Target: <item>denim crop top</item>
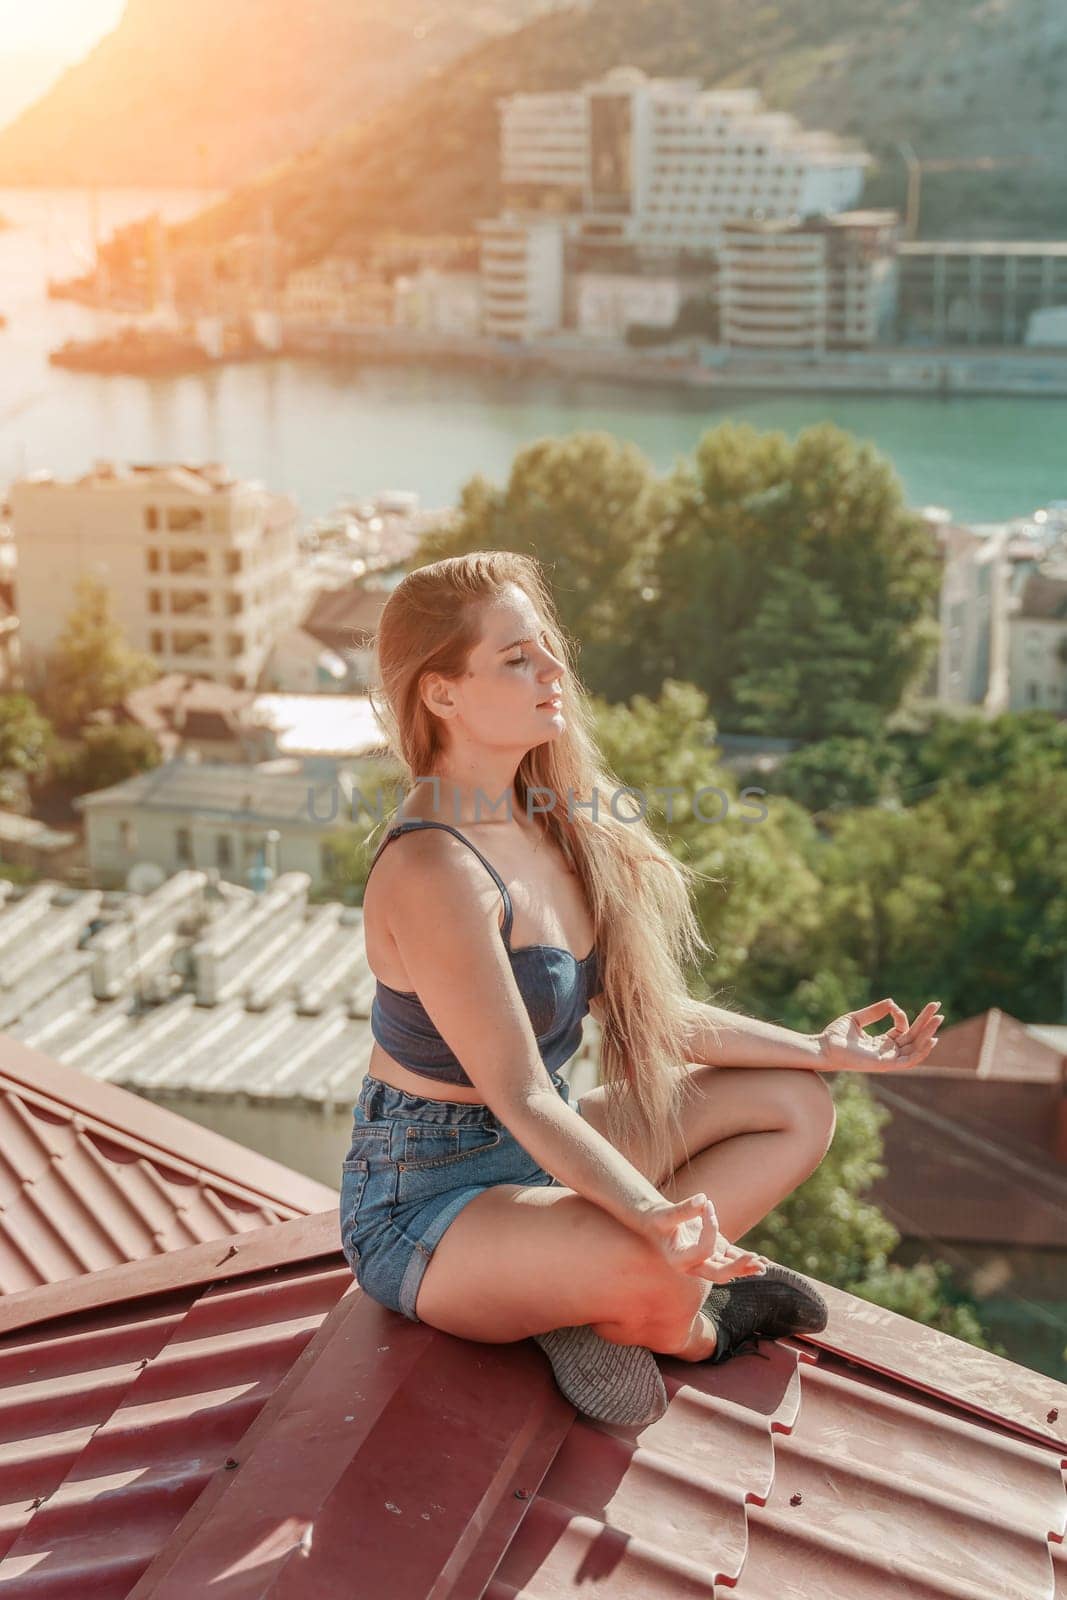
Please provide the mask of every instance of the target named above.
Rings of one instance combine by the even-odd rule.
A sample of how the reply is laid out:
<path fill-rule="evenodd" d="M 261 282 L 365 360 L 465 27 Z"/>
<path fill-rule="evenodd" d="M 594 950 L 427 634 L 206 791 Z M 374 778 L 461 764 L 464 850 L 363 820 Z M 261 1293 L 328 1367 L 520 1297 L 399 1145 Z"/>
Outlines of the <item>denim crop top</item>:
<path fill-rule="evenodd" d="M 497 871 L 471 841 L 451 825 L 413 817 L 391 828 L 373 858 L 370 871 L 388 842 L 404 830 L 422 827 L 443 827 L 474 850 L 501 890 L 506 913 L 501 930 L 516 982 L 530 1018 L 542 1059 L 549 1071 L 557 1071 L 577 1050 L 582 1040 L 582 1020 L 589 1010 L 588 1000 L 600 992 L 596 946 L 581 960 L 563 948 L 535 944 L 512 950 L 510 943 L 513 910 L 509 893 Z M 447 1083 L 474 1086 L 413 991 L 399 991 L 377 979 L 370 1017 L 372 1036 L 389 1055 L 412 1072 Z"/>

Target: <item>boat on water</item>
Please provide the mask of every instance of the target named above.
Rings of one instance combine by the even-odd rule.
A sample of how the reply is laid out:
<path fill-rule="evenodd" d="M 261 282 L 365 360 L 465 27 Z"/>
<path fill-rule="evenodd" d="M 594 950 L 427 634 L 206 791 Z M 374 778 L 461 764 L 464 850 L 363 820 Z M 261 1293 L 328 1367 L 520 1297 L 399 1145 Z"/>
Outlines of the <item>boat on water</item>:
<path fill-rule="evenodd" d="M 111 374 L 171 374 L 199 370 L 214 364 L 212 356 L 193 337 L 164 330 L 125 329 L 113 335 L 83 340 L 69 340 L 49 353 L 49 363 L 72 370 Z"/>
<path fill-rule="evenodd" d="M 173 375 L 194 372 L 237 360 L 254 359 L 271 353 L 249 329 L 238 327 L 225 328 L 214 346 L 204 344 L 193 329 L 133 324 L 101 337 L 83 340 L 70 340 L 49 353 L 50 364 L 74 370 L 108 374 L 135 375 Z"/>

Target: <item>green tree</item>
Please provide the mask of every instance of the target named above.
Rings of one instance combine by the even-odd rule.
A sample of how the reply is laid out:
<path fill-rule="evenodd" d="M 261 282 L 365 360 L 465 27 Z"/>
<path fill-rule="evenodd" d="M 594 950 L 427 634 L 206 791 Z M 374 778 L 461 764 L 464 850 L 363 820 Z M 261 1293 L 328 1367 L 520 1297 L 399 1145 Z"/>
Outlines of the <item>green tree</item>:
<path fill-rule="evenodd" d="M 374 768 L 374 783 L 366 782 L 359 787 L 360 801 L 354 801 L 351 822 L 333 831 L 326 842 L 323 882 L 315 897 L 319 901 L 338 900 L 348 905 L 361 905 L 364 888 L 373 858 L 383 836 L 383 830 L 392 812 L 404 797 L 407 785 L 401 768 L 391 756 L 381 758 Z M 380 809 L 383 821 L 377 820 Z"/>
<path fill-rule="evenodd" d="M 693 992 L 722 1006 L 786 1022 L 773 1008 L 749 1003 L 749 972 L 766 969 L 766 950 L 772 940 L 777 959 L 807 960 L 825 914 L 822 888 L 806 857 L 827 849 L 799 808 L 787 800 L 773 802 L 765 821 L 743 823 L 753 806 L 741 798 L 733 775 L 718 765 L 714 720 L 707 715 L 707 699 L 694 685 L 671 681 L 656 702 L 636 695 L 628 706 L 596 703 L 598 736 L 607 771 L 648 799 L 648 820 L 675 853 L 705 877 L 695 894 L 698 916 L 716 957 L 691 985 Z M 816 1172 L 743 1239 L 744 1244 L 837 1286 L 979 1345 L 985 1339 L 973 1304 L 961 1303 L 943 1262 L 922 1262 L 909 1269 L 890 1261 L 901 1235 L 862 1194 L 882 1172 L 880 1128 L 888 1116 L 856 1074 L 828 1074 L 839 1116 L 832 1147 Z M 806 998 L 811 1015 L 798 1025 L 810 1031 L 869 996 L 862 967 L 843 961 L 816 973 Z M 721 823 L 703 822 L 692 802 L 702 788 L 721 790 L 727 799 Z M 715 812 L 714 795 L 700 801 L 705 813 Z M 677 790 L 668 812 L 664 787 Z"/>
<path fill-rule="evenodd" d="M 774 794 L 789 797 L 810 812 L 819 813 L 875 804 L 884 799 L 898 794 L 901 759 L 895 748 L 887 740 L 834 736 L 816 742 L 790 753 L 777 765 L 772 781 Z"/>
<path fill-rule="evenodd" d="M 933 538 L 908 507 L 892 467 L 871 447 L 830 424 L 808 428 L 792 444 L 780 433 L 761 434 L 747 426 L 724 424 L 703 435 L 692 461 L 682 460 L 660 487 L 656 505 L 655 605 L 648 609 L 654 637 L 645 651 L 663 675 L 691 680 L 707 693 L 722 726 L 733 728 L 741 711 L 734 694 L 739 677 L 746 690 L 749 715 L 758 683 L 740 652 L 776 580 L 788 585 L 789 603 L 775 602 L 787 624 L 802 580 L 823 585 L 834 606 L 813 602 L 828 646 L 844 653 L 833 656 L 873 708 L 885 715 L 913 695 L 926 675 L 939 635 L 934 611 L 941 565 Z M 773 642 L 783 668 L 805 644 L 801 636 L 786 633 Z M 833 625 L 843 618 L 865 641 L 863 674 L 858 672 L 853 634 Z M 770 623 L 764 612 L 759 633 L 765 637 Z M 800 579 L 777 578 L 790 570 Z"/>
<path fill-rule="evenodd" d="M 700 875 L 693 899 L 703 931 L 714 954 L 695 978 L 695 992 L 725 1006 L 746 1006 L 749 973 L 763 968 L 763 945 L 771 929 L 788 928 L 801 950 L 819 923 L 819 882 L 804 860 L 816 830 L 800 808 L 784 800 L 767 809 L 761 792 L 744 797 L 733 774 L 718 763 L 714 721 L 708 714 L 707 697 L 693 685 L 667 680 L 657 700 L 636 694 L 627 705 L 595 701 L 598 739 L 609 772 L 647 797 L 647 819 L 676 855 Z M 752 961 L 753 950 L 760 949 L 760 963 Z M 672 798 L 660 791 L 677 790 Z"/>
<path fill-rule="evenodd" d="M 130 724 L 114 726 L 86 726 L 77 745 L 64 762 L 63 778 L 79 793 L 87 793 L 109 787 L 160 764 L 162 757 L 158 743 L 152 734 L 140 726 Z"/>
<path fill-rule="evenodd" d="M 651 497 L 656 482 L 648 461 L 633 445 L 622 443 L 609 434 L 592 432 L 539 441 L 516 454 L 506 488 L 499 490 L 479 475 L 466 484 L 452 528 L 422 541 L 419 563 L 486 548 L 514 550 L 535 556 L 545 566 L 562 622 L 581 648 L 580 671 L 588 686 L 615 699 L 639 682 L 635 667 L 645 633 L 637 620 L 647 608 L 647 573 L 654 551 Z"/>
<path fill-rule="evenodd" d="M 807 962 L 796 968 L 788 1005 L 805 1015 L 803 982 L 819 970 L 854 974 L 849 1003 L 855 1006 L 890 993 L 909 1011 L 936 997 L 952 1022 L 996 1006 L 1023 1018 L 1057 1018 L 1061 1015 L 1063 971 L 1067 960 L 1067 769 L 1039 756 L 1001 781 L 972 789 L 965 780 L 948 780 L 911 808 L 883 806 L 856 809 L 831 820 L 830 838 L 809 858 L 821 884 L 821 916 L 809 942 Z M 788 966 L 778 966 L 778 981 L 788 986 Z"/>
<path fill-rule="evenodd" d="M 881 718 L 872 696 L 870 653 L 864 631 L 847 616 L 840 600 L 828 584 L 787 566 L 770 576 L 766 594 L 753 620 L 737 641 L 736 671 L 731 687 L 733 704 L 738 708 L 735 723 L 740 731 L 812 739 L 877 733 Z"/>
<path fill-rule="evenodd" d="M 378 839 L 368 840 L 369 821 L 336 830 L 325 843 L 325 863 L 323 881 L 315 896 L 319 901 L 340 901 L 348 905 L 362 904 L 362 894 Z"/>
<path fill-rule="evenodd" d="M 934 704 L 924 716 L 899 729 L 889 726 L 890 737 L 900 756 L 900 795 L 906 804 L 911 796 L 926 796 L 948 779 L 971 789 L 1004 782 L 1037 760 L 1067 773 L 1067 723 L 1048 710 L 1011 711 L 992 718 L 973 708 L 955 709 Z"/>
<path fill-rule="evenodd" d="M 94 711 L 113 708 L 132 690 L 155 680 L 160 671 L 152 658 L 130 647 L 122 627 L 113 616 L 110 590 L 96 579 L 84 574 L 76 583 L 76 599 L 61 634 L 49 656 L 45 681 L 39 698 L 46 713 L 61 733 L 76 732 Z"/>
<path fill-rule="evenodd" d="M 47 771 L 53 750 L 53 736 L 50 724 L 39 712 L 32 699 L 23 693 L 0 695 L 0 807 L 10 807 L 19 801 L 22 787 L 20 780 L 41 779 Z"/>

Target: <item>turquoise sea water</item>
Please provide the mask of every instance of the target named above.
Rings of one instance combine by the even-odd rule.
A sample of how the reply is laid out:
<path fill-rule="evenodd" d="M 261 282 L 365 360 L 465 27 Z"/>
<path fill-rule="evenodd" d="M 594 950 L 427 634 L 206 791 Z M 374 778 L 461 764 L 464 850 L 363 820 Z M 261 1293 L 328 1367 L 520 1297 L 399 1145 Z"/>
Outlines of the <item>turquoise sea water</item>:
<path fill-rule="evenodd" d="M 942 504 L 962 519 L 983 521 L 1025 513 L 1050 499 L 1067 498 L 1067 398 L 716 395 L 561 378 L 484 376 L 426 367 L 356 367 L 309 359 L 271 360 L 163 380 L 66 373 L 47 364 L 47 350 L 67 337 L 99 331 L 109 320 L 84 308 L 45 298 L 46 278 L 78 272 L 89 260 L 93 210 L 84 192 L 0 191 L 0 210 L 17 224 L 0 236 L 0 309 L 11 321 L 0 337 L 0 485 L 19 473 L 47 467 L 62 476 L 84 470 L 95 458 L 223 460 L 237 471 L 294 494 L 308 517 L 326 512 L 339 497 L 388 488 L 415 488 L 427 506 L 446 505 L 475 471 L 503 482 L 516 449 L 533 440 L 582 428 L 606 429 L 637 444 L 660 469 L 691 448 L 704 430 L 727 417 L 793 433 L 814 421 L 831 420 L 874 442 L 893 462 L 913 504 Z M 101 232 L 154 208 L 171 218 L 196 209 L 204 197 L 188 192 L 104 191 L 96 203 Z"/>

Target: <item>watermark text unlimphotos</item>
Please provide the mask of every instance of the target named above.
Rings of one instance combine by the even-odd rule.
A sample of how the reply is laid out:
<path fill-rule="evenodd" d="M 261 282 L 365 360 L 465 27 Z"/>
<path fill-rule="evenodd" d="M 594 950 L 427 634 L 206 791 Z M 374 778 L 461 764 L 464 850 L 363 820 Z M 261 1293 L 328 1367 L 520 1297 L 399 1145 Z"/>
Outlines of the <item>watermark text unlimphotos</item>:
<path fill-rule="evenodd" d="M 676 800 L 688 805 L 688 815 L 704 823 L 721 823 L 732 813 L 744 827 L 766 820 L 769 813 L 759 798 L 768 791 L 751 785 L 732 797 L 726 790 L 709 784 L 692 791 L 681 785 L 652 785 L 650 789 L 622 785 L 606 794 L 595 787 L 590 798 L 581 798 L 570 788 L 562 799 L 553 789 L 535 785 L 527 791 L 523 808 L 528 822 L 535 815 L 549 813 L 565 806 L 567 820 L 573 822 L 582 810 L 598 821 L 606 808 L 616 821 L 627 825 L 646 819 L 651 805 L 665 811 L 667 822 L 677 821 Z M 338 783 L 308 788 L 308 817 L 318 824 L 336 822 L 346 800 Z M 383 789 L 377 786 L 373 805 L 361 788 L 355 786 L 347 802 L 353 823 L 365 813 L 379 821 L 394 812 L 405 791 L 394 788 L 387 814 Z M 488 817 L 513 820 L 517 805 L 513 789 L 493 800 L 478 787 L 474 793 L 474 823 L 483 820 L 483 807 Z M 448 813 L 450 808 L 442 802 L 439 776 L 414 779 L 414 785 L 429 784 L 433 790 L 433 814 Z M 454 795 L 449 820 L 455 825 L 461 821 L 458 796 Z M 755 813 L 740 810 L 741 806 L 755 807 Z"/>

